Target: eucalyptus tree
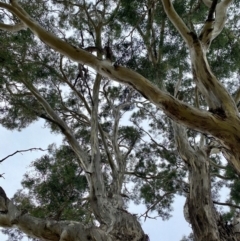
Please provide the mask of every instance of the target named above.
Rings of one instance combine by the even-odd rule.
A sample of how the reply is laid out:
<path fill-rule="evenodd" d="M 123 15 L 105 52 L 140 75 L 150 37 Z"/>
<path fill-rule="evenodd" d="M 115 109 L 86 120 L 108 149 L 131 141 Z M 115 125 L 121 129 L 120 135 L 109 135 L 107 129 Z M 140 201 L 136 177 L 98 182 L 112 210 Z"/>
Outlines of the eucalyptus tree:
<path fill-rule="evenodd" d="M 147 207 L 146 218 L 153 209 L 163 218 L 168 218 L 174 194 L 184 195 L 187 199 L 184 208 L 185 217 L 192 227 L 194 240 L 238 240 L 239 225 L 236 217 L 230 225 L 226 222 L 238 206 L 240 200 L 237 196 L 240 165 L 239 132 L 240 124 L 238 115 L 239 89 L 236 80 L 239 73 L 239 32 L 238 1 L 222 0 L 184 1 L 156 0 L 136 1 L 69 1 L 61 0 L 38 2 L 12 0 L 0 2 L 1 16 L 1 50 L 0 59 L 2 67 L 0 71 L 1 99 L 1 124 L 7 128 L 20 130 L 41 117 L 52 131 L 62 133 L 65 143 L 57 150 L 51 146 L 49 154 L 33 163 L 37 176 L 24 175 L 23 185 L 29 192 L 19 191 L 13 200 L 8 199 L 3 189 L 0 190 L 0 227 L 11 228 L 15 227 L 27 235 L 43 240 L 148 240 L 136 216 L 126 211 L 128 200 L 144 200 Z M 232 213 L 221 214 L 216 208 L 218 187 L 224 184 L 232 187 L 228 204 Z M 133 194 L 129 194 L 127 184 L 131 181 L 136 183 Z M 131 114 L 130 123 L 120 122 L 125 114 Z M 207 53 L 213 69 L 208 64 Z M 142 122 L 148 120 L 148 127 Z M 224 158 L 228 164 L 221 163 Z M 216 177 L 225 180 L 219 182 Z"/>

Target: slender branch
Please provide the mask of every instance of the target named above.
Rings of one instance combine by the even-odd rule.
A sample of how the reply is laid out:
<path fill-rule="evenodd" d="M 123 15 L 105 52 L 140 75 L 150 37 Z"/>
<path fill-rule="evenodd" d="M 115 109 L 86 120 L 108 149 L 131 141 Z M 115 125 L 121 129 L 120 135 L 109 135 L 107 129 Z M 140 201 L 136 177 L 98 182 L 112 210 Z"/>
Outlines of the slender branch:
<path fill-rule="evenodd" d="M 227 168 L 227 167 L 217 164 L 213 161 L 210 159 L 210 164 L 217 168 L 226 170 Z"/>
<path fill-rule="evenodd" d="M 212 40 L 216 38 L 221 32 L 225 25 L 225 23 L 227 19 L 227 10 L 229 6 L 232 2 L 232 0 L 222 0 L 221 2 L 217 4 L 216 9 L 216 16 L 215 20 L 214 29 L 212 35 Z"/>
<path fill-rule="evenodd" d="M 167 196 L 176 193 L 174 192 L 168 192 L 166 193 L 159 198 L 155 203 L 148 208 L 146 212 L 145 211 L 142 215 L 141 214 L 139 218 L 145 216 L 145 221 L 148 216 L 149 215 L 147 215 L 149 211 L 150 211 L 160 202 Z"/>
<path fill-rule="evenodd" d="M 169 150 L 164 146 L 160 144 L 156 141 L 155 141 L 151 135 L 149 134 L 151 133 L 149 133 L 141 127 L 135 122 L 133 123 L 143 132 L 148 135 L 152 142 L 157 145 L 157 146 L 162 148 L 163 149 L 167 152 L 169 152 Z"/>
<path fill-rule="evenodd" d="M 89 162 L 88 161 L 88 156 L 86 152 L 80 147 L 78 142 L 66 124 L 56 113 L 49 104 L 41 95 L 37 89 L 33 85 L 30 81 L 23 79 L 21 80 L 24 84 L 30 91 L 35 97 L 43 107 L 47 113 L 56 123 L 62 132 L 69 142 L 69 143 L 75 152 L 79 159 L 79 164 L 83 167 L 85 171 L 89 172 L 88 169 Z"/>
<path fill-rule="evenodd" d="M 91 110 L 92 111 L 83 95 L 78 91 L 77 90 L 74 85 L 72 85 L 70 81 L 68 79 L 63 70 L 62 64 L 63 58 L 63 56 L 61 56 L 60 63 L 60 70 L 63 76 L 64 77 L 60 76 L 59 76 L 62 81 L 68 84 L 68 85 L 74 92 L 84 104 L 85 107 L 88 113 L 91 114 Z"/>
<path fill-rule="evenodd" d="M 118 167 L 119 169 L 122 161 L 122 156 L 119 148 L 118 141 L 118 134 L 119 126 L 120 114 L 120 110 L 119 106 L 116 107 L 111 103 L 112 110 L 114 118 L 113 129 L 112 133 L 112 137 L 113 149 L 115 153 L 117 162 L 118 163 Z"/>
<path fill-rule="evenodd" d="M 214 176 L 224 180 L 232 180 L 232 178 L 228 178 L 221 175 L 217 173 L 211 173 L 211 176 Z"/>
<path fill-rule="evenodd" d="M 15 154 L 24 152 L 33 151 L 46 151 L 49 149 L 35 148 L 29 148 L 31 149 L 21 150 L 15 151 L 15 152 L 7 156 L 0 160 L 0 162 L 2 162 L 10 157 L 15 155 Z"/>
<path fill-rule="evenodd" d="M 3 30 L 11 32 L 16 32 L 21 30 L 25 30 L 28 28 L 22 23 L 14 25 L 4 24 L 5 23 L 0 23 L 0 29 Z"/>
<path fill-rule="evenodd" d="M 6 173 L 2 173 L 1 175 L 0 173 L 0 178 L 4 178 L 5 179 L 3 175 Z"/>
<path fill-rule="evenodd" d="M 193 37 L 192 37 L 190 29 L 189 29 L 177 13 L 174 8 L 172 4 L 172 0 L 162 0 L 162 3 L 164 7 L 165 12 L 172 23 L 175 26 L 179 33 L 180 33 L 187 44 L 189 46 L 191 46 L 193 42 Z"/>
<path fill-rule="evenodd" d="M 68 84 L 68 85 L 76 94 L 82 102 L 83 102 L 86 109 L 89 115 L 91 115 L 92 110 L 91 109 L 83 95 L 78 91 L 77 90 L 74 85 L 72 85 L 70 81 L 68 79 L 64 71 L 62 66 L 63 56 L 61 56 L 60 63 L 60 70 L 62 74 L 62 76 L 59 76 L 60 79 Z M 106 151 L 109 163 L 113 171 L 116 171 L 116 167 L 113 160 L 110 152 L 108 147 L 104 132 L 100 124 L 100 122 L 98 125 L 100 134 L 103 142 L 104 147 Z"/>
<path fill-rule="evenodd" d="M 212 21 L 214 18 L 214 14 L 218 1 L 219 0 L 213 0 L 210 8 L 208 16 L 207 21 Z"/>
<path fill-rule="evenodd" d="M 105 26 L 110 23 L 110 22 L 115 16 L 118 12 L 118 10 L 121 4 L 121 1 L 119 0 L 115 9 L 114 8 L 111 14 L 105 22 L 103 22 L 103 26 Z"/>
<path fill-rule="evenodd" d="M 234 204 L 228 203 L 222 203 L 217 201 L 213 201 L 214 204 L 225 206 L 228 206 L 240 209 L 240 206 Z"/>
<path fill-rule="evenodd" d="M 240 100 L 240 89 L 239 87 L 235 93 L 234 93 L 233 97 L 236 104 L 238 104 L 238 103 Z"/>
<path fill-rule="evenodd" d="M 158 179 L 162 178 L 162 175 L 152 175 L 148 173 L 135 172 L 131 172 L 127 171 L 123 173 L 126 175 L 135 176 L 142 179 L 146 180 L 151 179 Z"/>
<path fill-rule="evenodd" d="M 126 163 L 127 158 L 132 151 L 138 139 L 137 137 L 130 146 L 130 147 L 127 148 L 127 152 L 125 154 L 123 158 L 124 162 Z"/>

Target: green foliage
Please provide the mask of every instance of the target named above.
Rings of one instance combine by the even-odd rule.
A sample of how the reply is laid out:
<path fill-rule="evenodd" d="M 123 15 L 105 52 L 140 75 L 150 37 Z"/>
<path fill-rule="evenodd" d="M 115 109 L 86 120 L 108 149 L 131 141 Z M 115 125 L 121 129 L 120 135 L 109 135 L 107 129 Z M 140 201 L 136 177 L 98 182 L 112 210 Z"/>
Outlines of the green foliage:
<path fill-rule="evenodd" d="M 185 236 L 184 234 L 183 238 L 179 241 L 194 241 L 194 237 L 192 233 L 188 236 Z"/>
<path fill-rule="evenodd" d="M 90 1 L 30 1 L 26 0 L 21 2 L 24 9 L 46 29 L 74 46 L 85 48 L 95 46 L 102 48 L 109 44 L 113 51 L 116 63 L 133 69 L 147 78 L 159 87 L 173 95 L 177 82 L 181 79 L 181 85 L 176 97 L 185 102 L 194 106 L 198 100 L 202 109 L 208 109 L 203 96 L 198 97 L 195 90 L 187 48 L 181 37 L 165 15 L 161 1 L 123 0 L 117 9 L 115 1 L 97 1 L 97 7 Z M 102 79 L 99 96 L 98 127 L 103 131 L 98 136 L 101 158 L 101 165 L 107 190 L 111 190 L 111 169 L 109 163 L 109 154 L 115 163 L 121 158 L 126 174 L 124 181 L 131 184 L 121 190 L 137 203 L 144 203 L 147 210 L 147 216 L 155 210 L 162 219 L 168 219 L 171 215 L 173 201 L 176 195 L 186 195 L 183 187 L 187 184 L 188 169 L 179 157 L 175 147 L 171 122 L 162 112 L 147 101 L 130 87 L 110 83 L 107 79 Z M 91 112 L 93 104 L 93 88 L 95 75 L 90 68 L 82 65 L 84 77 L 79 78 L 79 66 L 55 52 L 34 37 L 28 29 L 11 34 L 0 30 L 0 124 L 9 129 L 22 129 L 40 118 L 44 119 L 47 127 L 53 132 L 61 133 L 60 129 L 30 92 L 24 83 L 33 84 L 55 112 L 68 126 L 81 146 L 90 156 L 91 150 Z M 30 170 L 24 177 L 22 184 L 24 189 L 17 192 L 14 199 L 17 204 L 37 217 L 49 217 L 57 219 L 79 220 L 89 224 L 95 219 L 90 209 L 87 198 L 89 191 L 86 179 L 76 156 L 64 140 L 64 144 L 58 148 L 51 146 L 48 154 L 33 162 Z M 239 15 L 235 14 L 235 18 L 229 17 L 229 22 L 219 37 L 213 41 L 208 58 L 214 73 L 228 88 L 233 94 L 238 87 L 236 80 L 240 70 Z M 199 1 L 182 1 L 178 0 L 173 2 L 176 10 L 192 31 L 199 33 L 207 15 L 207 8 Z M 239 204 L 240 198 L 239 194 L 240 186 L 239 177 L 228 164 L 224 173 L 217 167 L 211 168 L 211 172 L 219 175 L 223 173 L 224 177 L 231 181 L 219 181 L 216 177 L 212 177 L 213 196 L 217 201 L 219 189 L 224 185 L 230 188 L 229 202 Z M 188 130 L 189 142 L 193 147 L 197 147 L 200 139 L 198 132 Z M 20 240 L 23 236 L 15 232 L 9 233 L 11 241 Z M 0 21 L 17 22 L 12 16 L 5 17 L 0 13 Z M 96 32 L 98 20 L 102 23 L 102 32 L 99 40 Z M 233 210 L 222 214 L 225 219 L 230 220 Z M 236 12 L 239 7 L 239 1 L 235 1 L 231 11 Z M 210 159 L 216 164 L 222 164 L 218 156 Z M 102 137 L 106 137 L 108 150 L 107 154 Z M 191 236 L 183 237 L 182 241 L 193 240 Z M 114 141 L 116 141 L 119 155 L 117 155 Z M 101 13 L 105 6 L 105 14 Z M 207 142 L 212 139 L 206 137 Z"/>
<path fill-rule="evenodd" d="M 76 220 L 89 221 L 86 219 L 87 213 L 87 207 L 85 198 L 87 189 L 87 182 L 85 177 L 79 167 L 76 155 L 74 153 L 69 146 L 62 146 L 57 149 L 53 145 L 49 147 L 49 154 L 42 157 L 34 161 L 31 165 L 31 170 L 29 173 L 25 174 L 22 183 L 24 190 L 19 190 L 14 197 L 15 202 L 20 204 L 21 208 L 27 210 L 36 217 L 50 217 L 57 220 Z"/>

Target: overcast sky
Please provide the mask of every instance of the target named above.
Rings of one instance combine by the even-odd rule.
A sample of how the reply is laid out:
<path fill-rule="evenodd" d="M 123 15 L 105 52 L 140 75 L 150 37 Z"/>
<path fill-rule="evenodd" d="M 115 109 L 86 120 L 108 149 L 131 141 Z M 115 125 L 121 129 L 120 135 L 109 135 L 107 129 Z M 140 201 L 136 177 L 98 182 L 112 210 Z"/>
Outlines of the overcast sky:
<path fill-rule="evenodd" d="M 46 149 L 48 145 L 54 143 L 61 144 L 61 136 L 50 133 L 49 129 L 45 128 L 43 122 L 38 122 L 32 125 L 20 132 L 7 130 L 0 127 L 0 134 L 1 138 L 0 145 L 0 159 L 1 159 L 8 155 L 13 153 L 18 150 L 23 150 L 31 148 L 41 148 Z M 188 235 L 191 230 L 189 224 L 184 220 L 183 213 L 184 198 L 178 198 L 174 205 L 173 217 L 168 221 L 161 221 L 161 219 L 149 219 L 144 222 L 143 219 L 142 224 L 145 233 L 149 235 L 151 241 L 180 241 L 183 235 Z M 5 190 L 8 197 L 11 198 L 17 190 L 21 188 L 21 181 L 24 173 L 29 170 L 29 166 L 31 162 L 45 153 L 38 151 L 31 152 L 25 152 L 21 154 L 17 154 L 5 160 L 0 167 L 0 174 L 5 173 L 5 179 L 1 178 L 0 180 L 0 184 Z M 129 212 L 141 214 L 145 212 L 146 210 L 143 205 L 138 206 L 132 205 L 129 206 Z M 7 237 L 0 233 L 0 241 L 7 241 Z"/>

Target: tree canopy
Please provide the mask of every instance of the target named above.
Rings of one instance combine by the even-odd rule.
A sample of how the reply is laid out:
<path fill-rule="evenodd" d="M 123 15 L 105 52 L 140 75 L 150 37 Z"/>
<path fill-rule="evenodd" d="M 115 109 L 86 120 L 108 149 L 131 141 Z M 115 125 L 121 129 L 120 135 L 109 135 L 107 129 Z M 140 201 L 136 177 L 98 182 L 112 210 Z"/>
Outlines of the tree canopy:
<path fill-rule="evenodd" d="M 137 215 L 127 212 L 129 201 L 145 204 L 144 218 L 149 218 L 154 210 L 164 220 L 171 218 L 174 197 L 181 196 L 187 198 L 183 209 L 186 221 L 190 223 L 193 233 L 181 240 L 209 241 L 239 240 L 240 226 L 238 222 L 239 215 L 240 131 L 239 109 L 240 93 L 239 84 L 240 62 L 239 19 L 240 1 L 224 0 L 190 0 L 184 1 L 158 0 L 115 0 L 67 0 L 33 1 L 1 0 L 0 5 L 0 124 L 7 129 L 20 131 L 42 118 L 51 132 L 61 134 L 64 138 L 61 146 L 50 145 L 46 154 L 32 163 L 31 171 L 24 175 L 22 183 L 23 189 L 18 191 L 11 200 L 7 196 L 7 190 L 0 188 L 0 226 L 7 228 L 3 232 L 8 234 L 11 241 L 20 240 L 23 233 L 39 240 L 61 241 L 110 240 L 125 240 L 146 241 L 150 238 L 143 231 Z M 225 203 L 219 201 L 221 187 L 228 187 L 230 193 Z M 220 206 L 229 206 L 228 211 L 221 210 Z"/>

